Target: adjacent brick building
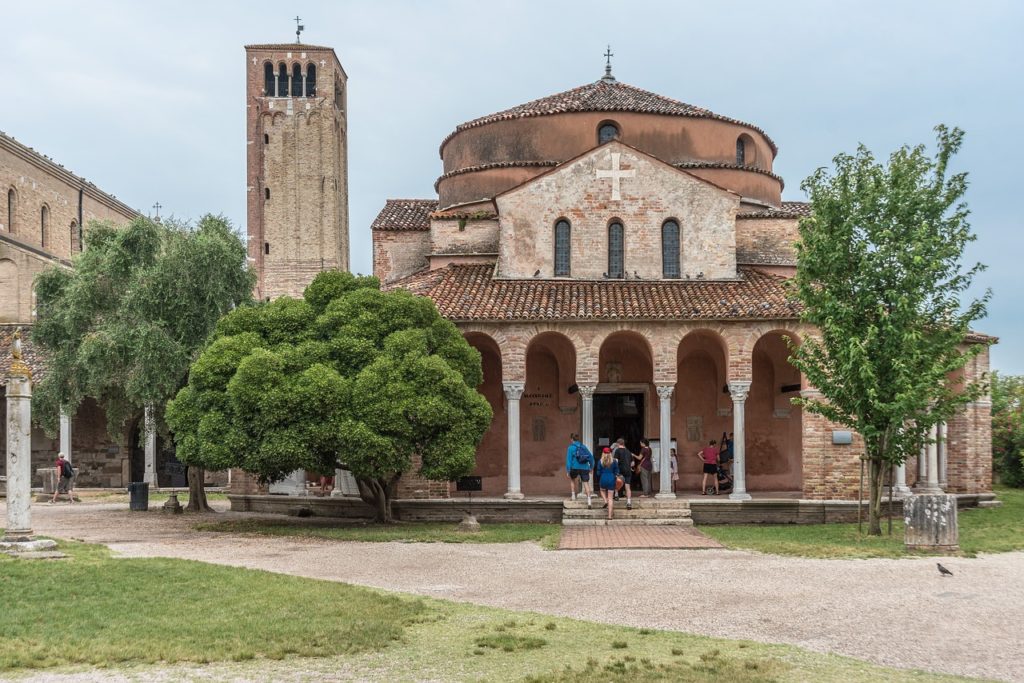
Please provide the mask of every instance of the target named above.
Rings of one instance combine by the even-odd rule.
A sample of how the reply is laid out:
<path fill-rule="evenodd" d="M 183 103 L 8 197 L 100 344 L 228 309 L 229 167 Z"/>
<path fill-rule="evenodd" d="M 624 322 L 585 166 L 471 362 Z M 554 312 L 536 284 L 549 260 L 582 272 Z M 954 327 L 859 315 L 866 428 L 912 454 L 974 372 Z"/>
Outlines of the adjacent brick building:
<path fill-rule="evenodd" d="M 682 490 L 697 491 L 701 467 L 693 454 L 710 440 L 735 431 L 737 474 L 743 465 L 745 489 L 816 499 L 856 498 L 861 440 L 836 444 L 832 434 L 846 429 L 792 405 L 791 398 L 815 393 L 788 360 L 787 338 L 797 342 L 815 332 L 799 321 L 800 306 L 788 293 L 785 280 L 794 274 L 798 220 L 809 214 L 808 204 L 782 201 L 783 180 L 771 170 L 778 148 L 765 132 L 755 126 L 621 83 L 608 72 L 599 81 L 459 125 L 441 144 L 442 173 L 435 185 L 438 198 L 388 200 L 372 226 L 374 272 L 388 288 L 400 287 L 434 299 L 442 315 L 455 322 L 482 356 L 484 381 L 480 389 L 493 407 L 495 418 L 476 455 L 485 493 L 515 497 L 566 493 L 565 450 L 570 433 L 579 433 L 594 450 L 621 436 L 636 450 L 641 435 L 677 444 Z M 983 399 L 949 423 L 939 454 L 945 488 L 951 492 L 982 493 L 991 490 L 989 408 Z M 400 496 L 446 496 L 447 488 L 404 476 Z M 980 378 L 989 368 L 984 352 L 965 371 L 968 378 Z M 907 484 L 915 484 L 919 465 L 913 459 L 906 468 Z"/>

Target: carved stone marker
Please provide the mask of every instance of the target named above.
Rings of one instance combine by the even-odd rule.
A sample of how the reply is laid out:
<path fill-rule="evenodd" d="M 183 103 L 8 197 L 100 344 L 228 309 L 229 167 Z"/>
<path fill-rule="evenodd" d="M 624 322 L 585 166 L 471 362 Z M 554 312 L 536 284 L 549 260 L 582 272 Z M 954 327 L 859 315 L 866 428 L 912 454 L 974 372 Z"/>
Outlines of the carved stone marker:
<path fill-rule="evenodd" d="M 905 527 L 905 547 L 910 550 L 924 550 L 955 551 L 959 549 L 958 535 L 957 501 L 955 496 L 946 494 L 921 494 L 907 496 L 903 501 L 903 508 Z"/>

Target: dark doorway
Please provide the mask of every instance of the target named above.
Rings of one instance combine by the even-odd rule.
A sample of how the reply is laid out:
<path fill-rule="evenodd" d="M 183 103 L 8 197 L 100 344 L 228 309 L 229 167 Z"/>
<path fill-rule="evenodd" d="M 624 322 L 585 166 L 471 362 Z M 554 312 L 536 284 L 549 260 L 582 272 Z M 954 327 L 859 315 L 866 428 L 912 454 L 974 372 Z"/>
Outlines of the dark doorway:
<path fill-rule="evenodd" d="M 625 393 L 621 394 L 594 394 L 594 435 L 597 441 L 594 452 L 599 454 L 603 443 L 609 444 L 620 438 L 624 438 L 628 449 L 635 454 L 640 450 L 640 440 L 644 435 L 644 393 Z"/>

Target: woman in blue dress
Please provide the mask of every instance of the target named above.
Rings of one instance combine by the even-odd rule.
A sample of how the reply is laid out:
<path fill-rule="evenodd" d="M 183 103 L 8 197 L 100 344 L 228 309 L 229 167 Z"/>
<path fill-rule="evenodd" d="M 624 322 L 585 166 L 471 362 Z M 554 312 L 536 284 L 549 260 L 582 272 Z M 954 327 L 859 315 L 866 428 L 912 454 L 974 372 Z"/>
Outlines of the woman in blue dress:
<path fill-rule="evenodd" d="M 614 496 L 616 488 L 616 480 L 619 474 L 619 469 L 617 461 L 613 458 L 610 448 L 604 448 L 600 459 L 595 468 L 595 477 L 599 483 L 600 489 L 600 494 L 605 503 L 607 510 L 607 519 L 611 520 L 613 516 Z"/>

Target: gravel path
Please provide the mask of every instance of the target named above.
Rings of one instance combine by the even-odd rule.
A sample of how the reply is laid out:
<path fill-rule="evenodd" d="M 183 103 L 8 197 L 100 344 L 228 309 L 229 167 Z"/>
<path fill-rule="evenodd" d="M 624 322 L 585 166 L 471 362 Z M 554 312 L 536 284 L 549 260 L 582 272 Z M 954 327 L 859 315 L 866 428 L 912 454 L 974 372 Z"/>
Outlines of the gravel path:
<path fill-rule="evenodd" d="M 632 550 L 546 551 L 533 544 L 477 545 L 385 543 L 343 543 L 310 539 L 239 536 L 191 531 L 195 516 L 168 517 L 157 512 L 128 513 L 124 504 L 35 505 L 32 518 L 37 533 L 106 544 L 121 555 L 131 557 L 176 557 L 339 581 L 490 606 L 560 615 L 590 620 L 796 645 L 820 652 L 844 654 L 884 665 L 1024 682 L 1024 552 L 943 560 L 956 576 L 941 578 L 932 559 L 813 560 L 725 550 Z M 637 592 L 635 604 L 623 614 L 609 615 L 598 600 L 567 600 L 568 588 L 582 572 L 598 586 L 641 582 L 645 589 Z M 228 512 L 215 519 L 254 516 Z"/>

